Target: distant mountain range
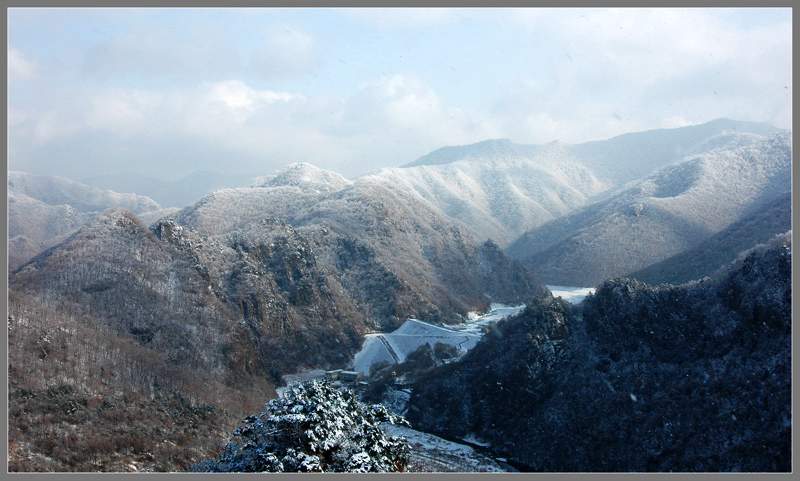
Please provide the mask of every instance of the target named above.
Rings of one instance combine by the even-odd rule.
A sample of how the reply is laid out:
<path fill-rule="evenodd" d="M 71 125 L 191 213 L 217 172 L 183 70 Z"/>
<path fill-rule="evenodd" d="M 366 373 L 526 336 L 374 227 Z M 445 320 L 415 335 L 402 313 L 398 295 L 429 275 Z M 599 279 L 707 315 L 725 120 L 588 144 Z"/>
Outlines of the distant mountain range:
<path fill-rule="evenodd" d="M 209 192 L 244 185 L 248 188 L 297 187 L 301 190 L 281 198 L 282 207 L 270 206 L 271 210 L 296 218 L 318 194 L 336 192 L 354 184 L 379 186 L 399 198 L 414 202 L 470 232 L 479 240 L 491 239 L 515 258 L 524 261 L 548 283 L 563 285 L 594 285 L 604 279 L 636 272 L 694 247 L 752 213 L 758 214 L 758 202 L 769 203 L 775 196 L 788 192 L 788 135 L 766 124 L 721 119 L 699 125 L 626 134 L 606 140 L 574 144 L 520 145 L 504 139 L 438 149 L 402 167 L 384 169 L 352 180 L 306 163 L 294 164 L 278 174 L 257 178 L 200 171 L 173 183 L 134 175 L 95 177 L 87 182 L 149 195 L 121 194 L 62 179 L 13 172 L 10 179 L 12 267 L 17 266 L 87 221 L 95 213 L 111 207 L 127 207 L 147 224 L 178 209 L 162 210 L 150 196 L 164 205 L 191 205 Z M 221 215 L 237 217 L 236 212 Z M 50 219 L 40 226 L 40 219 Z"/>
<path fill-rule="evenodd" d="M 137 194 L 121 193 L 97 188 L 59 177 L 34 175 L 16 171 L 10 171 L 8 177 L 8 188 L 9 268 L 13 270 L 46 248 L 59 242 L 91 219 L 98 213 L 110 208 L 124 208 L 146 219 L 153 219 L 169 212 L 164 210 L 154 201 L 148 197 Z"/>
<path fill-rule="evenodd" d="M 610 278 L 627 275 L 693 248 L 734 223 L 759 214 L 761 209 L 780 198 L 787 202 L 790 189 L 791 151 L 789 134 L 782 133 L 766 138 L 749 134 L 735 134 L 712 140 L 713 148 L 688 156 L 684 162 L 665 167 L 656 173 L 627 187 L 618 193 L 529 231 L 514 242 L 507 251 L 512 257 L 522 260 L 550 284 L 591 286 Z"/>
<path fill-rule="evenodd" d="M 109 189 L 119 192 L 136 192 L 150 197 L 165 207 L 176 207 L 181 208 L 192 204 L 204 195 L 219 189 L 252 184 L 253 176 L 206 171 L 198 171 L 176 180 L 168 180 L 134 173 L 114 174 L 84 178 L 81 182 L 103 189 Z"/>
<path fill-rule="evenodd" d="M 781 131 L 766 124 L 721 119 L 694 126 L 630 133 L 604 140 L 571 145 L 556 142 L 543 145 L 520 145 L 506 139 L 490 140 L 464 146 L 443 147 L 399 168 L 384 169 L 372 175 L 394 188 L 413 193 L 444 214 L 464 223 L 481 238 L 491 238 L 502 246 L 507 246 L 523 234 L 611 195 L 632 181 L 636 181 L 670 165 L 718 147 L 765 138 Z"/>

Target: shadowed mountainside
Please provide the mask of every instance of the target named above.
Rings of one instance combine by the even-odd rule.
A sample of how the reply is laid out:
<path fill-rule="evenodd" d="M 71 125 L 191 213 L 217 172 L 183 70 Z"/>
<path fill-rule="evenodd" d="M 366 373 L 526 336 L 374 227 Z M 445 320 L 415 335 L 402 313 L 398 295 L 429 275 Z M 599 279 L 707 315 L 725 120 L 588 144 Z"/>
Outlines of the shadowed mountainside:
<path fill-rule="evenodd" d="M 504 321 L 460 361 L 439 368 L 415 383 L 407 416 L 414 427 L 459 438 L 471 433 L 491 444 L 491 448 L 534 471 L 789 471 L 791 447 L 790 369 L 791 249 L 788 235 L 747 252 L 736 264 L 713 279 L 694 284 L 655 287 L 627 279 L 607 281 L 574 312 L 565 303 L 552 299 L 532 303 L 520 316 Z"/>

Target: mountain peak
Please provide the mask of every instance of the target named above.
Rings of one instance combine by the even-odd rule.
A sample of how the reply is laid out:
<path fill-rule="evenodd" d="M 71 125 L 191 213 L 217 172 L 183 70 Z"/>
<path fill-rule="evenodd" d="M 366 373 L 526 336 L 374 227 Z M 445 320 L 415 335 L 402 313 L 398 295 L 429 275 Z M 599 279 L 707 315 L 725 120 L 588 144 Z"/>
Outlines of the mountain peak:
<path fill-rule="evenodd" d="M 288 166 L 276 175 L 266 180 L 258 186 L 263 187 L 268 187 L 291 186 L 320 191 L 335 191 L 347 187 L 353 183 L 338 173 L 320 168 L 312 164 L 305 162 L 296 162 Z"/>
<path fill-rule="evenodd" d="M 537 150 L 538 146 L 534 145 L 517 144 L 506 138 L 490 139 L 466 145 L 444 147 L 433 151 L 401 167 L 412 167 L 424 165 L 434 165 L 445 164 L 468 159 L 479 158 L 483 159 L 517 157 L 526 157 L 531 155 Z"/>

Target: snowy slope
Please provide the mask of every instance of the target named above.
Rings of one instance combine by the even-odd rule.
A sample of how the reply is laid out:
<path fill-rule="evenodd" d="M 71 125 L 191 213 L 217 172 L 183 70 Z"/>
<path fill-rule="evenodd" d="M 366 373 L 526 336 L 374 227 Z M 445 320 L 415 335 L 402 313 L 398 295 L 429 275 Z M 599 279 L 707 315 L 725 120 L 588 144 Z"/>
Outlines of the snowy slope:
<path fill-rule="evenodd" d="M 751 136 L 760 137 L 772 135 L 782 131 L 765 123 L 748 122 L 725 119 L 718 119 L 701 124 L 669 129 L 658 129 L 628 133 L 605 140 L 593 141 L 575 145 L 571 149 L 572 153 L 583 161 L 598 177 L 615 185 L 620 185 L 649 175 L 659 169 L 689 156 L 723 145 L 729 146 L 730 139 L 724 138 L 730 136 L 740 142 L 747 142 L 747 138 Z"/>
<path fill-rule="evenodd" d="M 718 270 L 734 261 L 740 253 L 756 245 L 768 242 L 774 237 L 791 229 L 791 193 L 787 193 L 755 209 L 748 215 L 689 250 L 650 266 L 629 276 L 652 284 L 666 282 L 673 283 L 681 283 L 712 275 Z"/>
<path fill-rule="evenodd" d="M 638 180 L 689 155 L 701 153 L 723 145 L 729 147 L 736 143 L 747 144 L 778 131 L 769 125 L 720 119 L 705 124 L 673 129 L 661 129 L 627 134 L 604 140 L 571 145 L 555 142 L 543 145 L 516 144 L 507 139 L 489 140 L 469 145 L 443 147 L 399 168 L 384 169 L 371 175 L 391 187 L 411 193 L 442 213 L 465 224 L 481 239 L 490 238 L 504 247 L 526 231 L 562 216 L 612 193 L 628 182 Z"/>
<path fill-rule="evenodd" d="M 136 213 L 155 210 L 161 207 L 154 201 L 146 196 L 130 193 L 121 193 L 90 186 L 61 177 L 35 175 L 18 171 L 9 171 L 8 186 L 9 190 L 19 194 L 23 194 L 50 205 L 69 205 L 82 212 L 96 212 L 111 208 L 124 208 Z"/>
<path fill-rule="evenodd" d="M 482 239 L 491 239 L 501 245 L 506 244 L 526 230 L 563 215 L 584 204 L 590 196 L 606 190 L 609 185 L 597 180 L 591 171 L 574 158 L 562 144 L 552 144 L 534 149 L 512 148 L 490 151 L 491 156 L 478 143 L 474 153 L 471 145 L 457 150 L 463 157 L 450 162 L 399 168 L 384 169 L 368 177 L 389 187 L 412 194 L 440 212 L 467 225 Z"/>
<path fill-rule="evenodd" d="M 352 184 L 353 183 L 337 173 L 319 168 L 309 163 L 301 162 L 290 165 L 280 173 L 265 180 L 258 186 L 265 187 L 290 186 L 300 187 L 305 190 L 311 190 L 317 192 L 327 192 L 339 190 Z"/>
<path fill-rule="evenodd" d="M 60 242 L 99 213 L 109 208 L 124 208 L 139 214 L 169 213 L 160 211 L 160 206 L 150 198 L 136 194 L 122 193 L 96 188 L 60 177 L 44 176 L 10 170 L 8 178 L 8 207 L 9 269 L 12 271 L 43 250 Z"/>
<path fill-rule="evenodd" d="M 385 423 L 380 426 L 388 434 L 394 436 L 402 436 L 408 441 L 411 449 L 409 467 L 409 472 L 502 472 L 509 471 L 491 458 L 480 453 L 466 445 L 449 441 L 434 435 L 403 426 Z"/>
<path fill-rule="evenodd" d="M 606 279 L 631 273 L 691 248 L 772 200 L 789 192 L 791 160 L 789 135 L 784 133 L 753 142 L 750 137 L 732 136 L 721 146 L 701 154 L 687 157 L 684 162 L 668 166 L 657 173 L 628 187 L 620 193 L 528 232 L 506 250 L 513 257 L 525 260 L 545 282 L 562 285 L 594 285 Z"/>
<path fill-rule="evenodd" d="M 585 297 L 595 292 L 594 288 L 549 285 L 545 286 L 551 291 L 553 297 L 559 297 L 572 304 L 580 304 L 585 298 Z"/>

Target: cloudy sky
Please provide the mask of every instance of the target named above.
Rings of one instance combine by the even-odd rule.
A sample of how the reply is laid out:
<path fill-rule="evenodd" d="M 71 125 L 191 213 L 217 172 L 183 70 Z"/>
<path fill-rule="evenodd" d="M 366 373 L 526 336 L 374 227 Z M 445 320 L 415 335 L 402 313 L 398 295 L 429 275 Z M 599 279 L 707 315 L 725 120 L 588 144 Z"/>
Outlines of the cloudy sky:
<path fill-rule="evenodd" d="M 8 96 L 10 168 L 77 178 L 127 172 L 174 178 L 199 170 L 267 175 L 291 162 L 305 161 L 352 176 L 382 167 L 400 165 L 441 146 L 470 143 L 490 138 L 509 138 L 519 143 L 576 142 L 610 137 L 625 132 L 698 123 L 721 117 L 768 122 L 783 128 L 790 128 L 791 80 L 791 9 L 555 9 L 112 9 L 9 9 Z"/>

